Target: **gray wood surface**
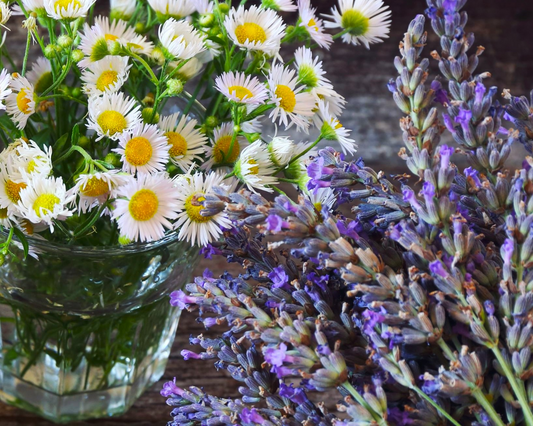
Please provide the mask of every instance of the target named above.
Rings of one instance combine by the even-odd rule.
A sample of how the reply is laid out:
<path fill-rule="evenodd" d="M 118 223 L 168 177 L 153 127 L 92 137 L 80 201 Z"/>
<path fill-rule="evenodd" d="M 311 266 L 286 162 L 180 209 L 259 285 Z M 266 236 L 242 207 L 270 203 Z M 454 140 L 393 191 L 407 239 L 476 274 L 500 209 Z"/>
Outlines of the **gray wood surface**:
<path fill-rule="evenodd" d="M 402 144 L 397 122 L 401 114 L 396 108 L 386 87 L 386 82 L 396 74 L 392 61 L 397 52 L 397 47 L 410 20 L 425 9 L 425 0 L 384 0 L 391 6 L 393 19 L 391 38 L 381 45 L 374 45 L 369 52 L 361 47 L 355 48 L 337 43 L 331 50 L 323 55 L 326 70 L 337 90 L 348 99 L 348 107 L 342 119 L 343 124 L 354 131 L 354 135 L 359 144 L 359 154 L 365 158 L 370 166 L 388 171 L 397 171 L 403 164 L 396 155 Z M 510 89 L 515 94 L 527 94 L 533 87 L 533 54 L 531 48 L 533 37 L 533 0 L 471 0 L 467 7 L 471 22 L 468 29 L 477 33 L 476 45 L 482 45 L 486 48 L 478 70 L 490 71 L 494 77 L 487 84 Z M 203 326 L 195 322 L 194 315 L 185 313 L 182 317 L 174 347 L 164 379 L 152 387 L 134 406 L 127 414 L 119 418 L 72 423 L 77 426 L 89 425 L 112 426 L 124 425 L 133 426 L 164 425 L 169 418 L 169 410 L 159 392 L 164 381 L 177 377 L 179 386 L 197 385 L 205 387 L 208 392 L 223 396 L 237 396 L 237 384 L 221 372 L 217 372 L 209 361 L 183 361 L 179 355 L 180 350 L 187 347 L 189 334 L 201 334 Z M 20 410 L 0 404 L 0 426 L 47 426 L 53 424 Z M 199 274 L 207 265 L 219 274 L 226 268 L 223 260 L 202 263 L 197 270 Z M 324 13 L 334 1 L 328 0 L 312 0 Z M 519 147 L 515 147 L 514 158 L 518 162 L 525 154 Z M 428 51 L 438 48 L 436 37 L 431 37 Z M 8 37 L 8 43 L 21 39 L 15 30 Z"/>

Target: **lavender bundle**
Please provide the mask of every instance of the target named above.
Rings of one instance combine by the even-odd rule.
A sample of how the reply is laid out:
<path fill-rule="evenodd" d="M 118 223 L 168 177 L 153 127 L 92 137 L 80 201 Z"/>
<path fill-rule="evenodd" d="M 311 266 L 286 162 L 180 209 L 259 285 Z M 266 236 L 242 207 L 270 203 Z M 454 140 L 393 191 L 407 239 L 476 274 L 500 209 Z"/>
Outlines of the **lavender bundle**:
<path fill-rule="evenodd" d="M 503 168 L 513 142 L 517 139 L 532 150 L 532 114 L 528 100 L 507 95 L 510 104 L 503 106 L 493 100 L 498 91 L 483 84 L 489 73 L 475 74 L 481 48 L 468 57 L 475 36 L 466 33 L 465 0 L 428 0 L 427 16 L 440 39 L 442 52 L 430 55 L 439 61 L 442 78 L 427 85 L 429 61 L 421 56 L 427 39 L 424 16 L 417 16 L 409 26 L 395 62 L 399 77 L 388 85 L 398 106 L 407 115 L 400 122 L 406 148 L 400 152 L 410 170 L 420 181 L 409 188 L 407 175 L 399 176 L 396 184 L 359 161 L 346 161 L 343 155 L 328 147 L 307 161 L 308 189 L 295 201 L 283 194 L 272 202 L 250 192 L 229 193 L 223 187 L 203 201 L 205 215 L 224 211 L 236 226 L 225 233 L 225 240 L 203 249 L 206 256 L 220 255 L 243 266 L 245 272 L 237 277 L 225 274 L 218 278 L 207 272 L 172 297 L 172 304 L 197 312 L 205 327 L 217 331 L 217 338 L 193 337 L 190 343 L 202 347 L 199 351 L 183 350 L 188 359 L 212 359 L 216 367 L 225 369 L 241 384 L 239 399 L 222 399 L 194 387 L 182 390 L 172 381 L 161 391 L 173 408 L 171 425 L 440 425 L 533 425 L 533 361 L 531 353 L 533 342 L 533 169 L 530 157 L 514 174 Z M 460 149 L 439 144 L 442 132 L 451 132 Z M 454 155 L 466 155 L 470 166 L 461 172 L 454 163 Z M 515 126 L 504 130 L 505 121 Z M 336 401 L 330 391 L 338 390 Z"/>

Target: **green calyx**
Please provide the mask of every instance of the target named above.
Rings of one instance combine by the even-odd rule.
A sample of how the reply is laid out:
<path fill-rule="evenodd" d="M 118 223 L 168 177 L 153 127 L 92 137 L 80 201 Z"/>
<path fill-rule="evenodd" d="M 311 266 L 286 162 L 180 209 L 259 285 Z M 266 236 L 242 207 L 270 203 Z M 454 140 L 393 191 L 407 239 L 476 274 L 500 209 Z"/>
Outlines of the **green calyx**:
<path fill-rule="evenodd" d="M 343 28 L 348 30 L 350 35 L 357 36 L 361 36 L 366 34 L 369 28 L 369 19 L 360 12 L 353 9 L 351 9 L 344 12 L 341 19 L 341 24 Z"/>
<path fill-rule="evenodd" d="M 323 139 L 328 140 L 337 140 L 337 135 L 335 129 L 326 121 L 322 124 L 321 131 L 321 135 Z"/>
<path fill-rule="evenodd" d="M 318 86 L 319 81 L 317 76 L 313 67 L 309 65 L 302 65 L 298 71 L 298 78 L 299 82 L 305 85 L 309 88 L 314 88 Z"/>
<path fill-rule="evenodd" d="M 91 61 L 95 62 L 100 60 L 104 58 L 108 55 L 110 54 L 107 41 L 103 38 L 100 38 L 95 44 L 91 53 Z"/>

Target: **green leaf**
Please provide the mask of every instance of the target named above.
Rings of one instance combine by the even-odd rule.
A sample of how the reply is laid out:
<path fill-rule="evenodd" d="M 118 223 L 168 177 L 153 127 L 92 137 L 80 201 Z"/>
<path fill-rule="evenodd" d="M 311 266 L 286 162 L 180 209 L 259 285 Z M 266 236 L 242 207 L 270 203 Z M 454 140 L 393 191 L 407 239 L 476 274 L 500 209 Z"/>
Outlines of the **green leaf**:
<path fill-rule="evenodd" d="M 79 237 L 81 236 L 91 228 L 96 222 L 100 217 L 102 213 L 106 206 L 105 204 L 101 206 L 99 207 L 101 208 L 96 209 L 91 213 L 86 221 L 80 225 L 75 229 L 73 234 L 74 238 Z"/>
<path fill-rule="evenodd" d="M 57 159 L 58 156 L 63 153 L 63 149 L 65 146 L 68 140 L 69 135 L 70 134 L 66 133 L 63 135 L 54 143 L 53 148 L 53 153 L 52 155 L 53 159 Z"/>
<path fill-rule="evenodd" d="M 19 240 L 23 247 L 24 251 L 24 258 L 25 260 L 29 253 L 29 245 L 25 235 L 24 234 L 21 230 L 17 228 L 13 228 L 14 232 L 14 233 Z"/>
<path fill-rule="evenodd" d="M 79 125 L 77 122 L 72 129 L 71 144 L 73 146 L 78 144 L 80 133 L 79 129 Z"/>
<path fill-rule="evenodd" d="M 250 121 L 259 116 L 262 115 L 262 114 L 275 106 L 274 104 L 266 104 L 259 107 L 243 118 L 242 122 L 245 122 Z"/>
<path fill-rule="evenodd" d="M 47 141 L 48 143 L 50 139 L 51 130 L 48 126 L 32 136 L 31 139 L 41 148 L 46 145 L 47 145 Z"/>
<path fill-rule="evenodd" d="M 116 168 L 111 164 L 102 160 L 95 160 L 94 162 L 99 164 L 106 168 L 106 169 L 111 170 Z"/>

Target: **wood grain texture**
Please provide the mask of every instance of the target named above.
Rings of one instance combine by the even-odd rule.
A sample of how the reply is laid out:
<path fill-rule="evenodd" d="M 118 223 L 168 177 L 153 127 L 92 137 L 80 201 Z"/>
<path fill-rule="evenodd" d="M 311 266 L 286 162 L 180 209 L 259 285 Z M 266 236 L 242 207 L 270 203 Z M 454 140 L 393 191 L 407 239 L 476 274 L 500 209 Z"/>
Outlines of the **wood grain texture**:
<path fill-rule="evenodd" d="M 386 87 L 387 81 L 396 74 L 392 61 L 397 52 L 398 45 L 410 20 L 425 9 L 425 0 L 386 0 L 392 10 L 393 22 L 391 36 L 385 43 L 373 46 L 370 52 L 361 47 L 355 48 L 337 43 L 330 51 L 323 54 L 324 66 L 337 90 L 347 98 L 348 106 L 342 120 L 344 125 L 354 131 L 353 135 L 360 145 L 359 153 L 366 158 L 369 165 L 377 169 L 393 170 L 403 166 L 396 154 L 402 145 L 398 124 L 401 114 L 396 108 Z M 467 7 L 470 17 L 468 30 L 477 33 L 476 45 L 483 45 L 486 49 L 480 61 L 479 71 L 490 71 L 493 76 L 487 83 L 502 88 L 510 88 L 514 94 L 527 94 L 533 87 L 533 54 L 528 46 L 533 37 L 533 0 L 471 0 Z M 163 382 L 177 376 L 179 386 L 204 386 L 207 392 L 222 396 L 236 396 L 238 384 L 228 379 L 224 372 L 217 372 L 209 361 L 183 361 L 179 355 L 180 350 L 188 346 L 188 335 L 202 333 L 203 326 L 195 322 L 193 314 L 183 313 L 176 340 L 164 379 L 152 387 L 134 406 L 128 413 L 119 418 L 72 423 L 73 426 L 97 425 L 104 426 L 139 426 L 164 425 L 169 418 L 170 409 L 159 394 Z M 0 426 L 49 426 L 53 424 L 20 410 L 0 404 Z M 8 43 L 23 43 L 25 36 L 14 29 L 8 36 Z M 210 268 L 219 274 L 227 267 L 222 260 L 208 262 Z M 333 0 L 312 0 L 324 13 Z M 523 158 L 524 153 L 518 145 L 514 150 L 514 157 L 517 162 Z M 427 52 L 438 48 L 436 37 L 431 37 Z M 204 261 L 197 270 L 199 274 L 208 264 Z M 432 68 L 436 73 L 436 64 L 432 62 Z"/>

